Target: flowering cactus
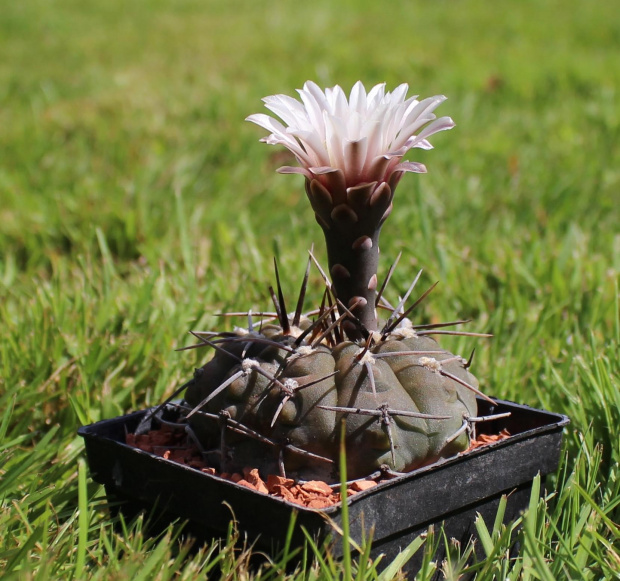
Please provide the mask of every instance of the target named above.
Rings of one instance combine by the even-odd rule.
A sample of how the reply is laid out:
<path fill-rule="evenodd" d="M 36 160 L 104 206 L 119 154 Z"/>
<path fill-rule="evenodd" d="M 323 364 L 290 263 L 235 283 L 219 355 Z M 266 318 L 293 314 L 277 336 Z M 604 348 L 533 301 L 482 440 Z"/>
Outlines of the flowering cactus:
<path fill-rule="evenodd" d="M 445 96 L 435 96 L 418 101 L 415 97 L 406 98 L 408 87 L 405 83 L 386 94 L 384 84 L 377 85 L 367 94 L 361 81 L 355 84 L 348 100 L 339 86 L 323 91 L 314 83 L 308 81 L 299 92 L 302 103 L 283 94 L 265 98 L 266 107 L 281 118 L 285 125 L 263 113 L 246 118 L 272 132 L 263 141 L 271 145 L 280 144 L 291 150 L 301 167 L 281 167 L 280 173 L 298 173 L 304 175 L 307 195 L 326 239 L 330 271 L 337 298 L 350 309 L 368 330 L 375 331 L 378 325 L 374 305 L 376 293 L 380 229 L 392 210 L 392 201 L 396 187 L 405 172 L 423 173 L 427 171 L 423 164 L 401 160 L 411 148 L 433 148 L 426 138 L 440 131 L 453 128 L 454 124 L 450 117 L 437 118 L 432 111 L 445 100 Z M 359 339 L 360 335 L 357 327 L 349 322 L 345 324 L 348 337 Z"/>
<path fill-rule="evenodd" d="M 270 289 L 275 308 L 273 313 L 230 313 L 248 316 L 248 326 L 231 332 L 193 332 L 200 342 L 190 348 L 206 345 L 216 349 L 214 357 L 191 380 L 182 406 L 191 431 L 205 452 L 224 472 L 252 464 L 265 472 L 278 472 L 304 478 L 336 479 L 340 427 L 344 422 L 348 475 L 356 479 L 377 471 L 402 472 L 466 449 L 477 414 L 476 396 L 484 397 L 474 376 L 467 370 L 472 362 L 440 348 L 430 335 L 442 333 L 476 335 L 440 329 L 466 321 L 415 326 L 407 317 L 432 288 L 410 306 L 404 308 L 420 274 L 395 308 L 383 295 L 395 264 L 379 289 L 377 275 L 379 235 L 382 225 L 391 212 L 394 190 L 405 172 L 425 173 L 424 165 L 402 159 L 411 148 L 432 148 L 427 138 L 454 125 L 449 117 L 436 118 L 432 111 L 445 99 L 442 95 L 418 101 L 415 97 L 406 98 L 407 85 L 401 85 L 390 93 L 380 84 L 367 93 L 360 81 L 354 85 L 348 100 L 339 86 L 323 91 L 310 81 L 299 91 L 301 102 L 282 94 L 265 98 L 266 106 L 285 123 L 260 113 L 247 118 L 270 132 L 264 143 L 285 145 L 295 156 L 300 166 L 280 168 L 279 172 L 304 175 L 307 195 L 326 239 L 331 279 L 319 266 L 327 288 L 320 308 L 303 314 L 310 260 L 294 314 L 288 315 L 276 265 L 277 292 Z M 387 318 L 379 322 L 377 308 L 387 309 Z M 253 316 L 262 317 L 258 329 Z M 267 324 L 265 317 L 278 320 Z"/>

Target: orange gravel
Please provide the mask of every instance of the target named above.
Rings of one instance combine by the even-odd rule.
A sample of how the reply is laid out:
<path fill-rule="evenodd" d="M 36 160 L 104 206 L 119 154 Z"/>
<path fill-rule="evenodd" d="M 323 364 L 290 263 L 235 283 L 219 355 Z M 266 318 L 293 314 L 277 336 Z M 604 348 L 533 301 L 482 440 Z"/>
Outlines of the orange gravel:
<path fill-rule="evenodd" d="M 141 435 L 127 434 L 126 443 L 131 446 L 154 454 L 164 458 L 199 470 L 208 474 L 215 475 L 264 494 L 268 494 L 308 508 L 319 509 L 326 508 L 340 502 L 339 485 L 335 489 L 322 481 L 312 481 L 297 483 L 292 479 L 270 474 L 265 482 L 260 476 L 257 468 L 244 467 L 241 473 L 218 473 L 216 469 L 207 465 L 196 447 L 187 443 L 186 433 L 163 427 Z M 470 443 L 469 451 L 509 437 L 510 433 L 503 429 L 499 434 L 491 435 L 482 434 Z M 371 479 L 354 481 L 347 487 L 347 497 L 377 486 L 378 482 Z"/>
<path fill-rule="evenodd" d="M 467 451 L 470 451 L 492 443 L 506 439 L 511 435 L 506 428 L 504 429 L 498 434 L 489 435 L 485 434 L 481 434 L 475 439 L 470 442 L 470 445 Z"/>

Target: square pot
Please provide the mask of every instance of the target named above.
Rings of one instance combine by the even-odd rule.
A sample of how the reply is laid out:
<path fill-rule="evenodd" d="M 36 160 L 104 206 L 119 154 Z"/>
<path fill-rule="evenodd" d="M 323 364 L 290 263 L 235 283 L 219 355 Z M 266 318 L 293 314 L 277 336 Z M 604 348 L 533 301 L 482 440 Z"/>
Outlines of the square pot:
<path fill-rule="evenodd" d="M 509 417 L 495 420 L 484 424 L 484 432 L 493 434 L 507 428 L 510 437 L 402 475 L 348 498 L 351 537 L 358 541 L 374 526 L 372 555 L 386 554 L 386 564 L 431 524 L 443 525 L 447 536 L 466 544 L 475 533 L 474 520 L 478 512 L 492 526 L 501 497 L 508 494 L 505 522 L 513 521 L 528 505 L 533 479 L 537 474 L 545 475 L 555 471 L 559 463 L 563 428 L 569 423 L 568 417 L 497 399 L 495 406 L 479 399 L 479 415 L 511 413 Z M 334 533 L 329 520 L 341 525 L 341 504 L 322 509 L 311 509 L 260 493 L 232 482 L 171 461 L 125 444 L 125 434 L 134 432 L 149 410 L 81 427 L 78 432 L 84 439 L 92 478 L 105 486 L 111 507 L 131 516 L 144 509 L 151 515 L 151 523 L 163 525 L 180 518 L 188 521 L 187 530 L 200 540 L 225 536 L 233 513 L 240 530 L 261 549 L 274 554 L 284 541 L 293 512 L 298 513 L 292 545 L 304 543 L 302 527 L 319 540 Z M 410 574 L 420 566 L 421 554 L 417 554 L 407 565 Z M 336 554 L 343 549 L 336 544 L 334 548 Z"/>

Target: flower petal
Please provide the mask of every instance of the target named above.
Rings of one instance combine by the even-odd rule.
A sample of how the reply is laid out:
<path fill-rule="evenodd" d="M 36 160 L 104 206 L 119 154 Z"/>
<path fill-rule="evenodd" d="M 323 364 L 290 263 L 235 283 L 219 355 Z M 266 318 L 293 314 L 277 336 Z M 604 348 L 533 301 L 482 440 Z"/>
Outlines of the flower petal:
<path fill-rule="evenodd" d="M 320 109 L 324 110 L 328 109 L 328 105 L 325 93 L 319 88 L 317 84 L 312 81 L 307 81 L 304 85 L 304 90 L 308 92 L 316 101 Z"/>
<path fill-rule="evenodd" d="M 449 117 L 442 117 L 437 119 L 421 131 L 417 138 L 423 139 L 435 133 L 446 130 L 452 129 L 455 125 L 454 121 Z"/>
<path fill-rule="evenodd" d="M 366 113 L 366 107 L 367 101 L 365 88 L 361 81 L 357 81 L 354 85 L 351 91 L 349 99 L 349 106 L 351 110 L 356 112 L 361 115 Z"/>
<path fill-rule="evenodd" d="M 413 145 L 409 146 L 411 148 L 419 148 L 425 150 L 430 150 L 434 148 L 434 147 L 431 143 L 424 139 L 419 141 L 416 141 L 417 137 L 414 136 L 412 139 Z"/>
<path fill-rule="evenodd" d="M 334 116 L 344 120 L 348 115 L 349 111 L 349 107 L 347 99 L 345 94 L 340 86 L 336 85 L 333 89 L 332 93 L 333 105 L 333 114 Z"/>
<path fill-rule="evenodd" d="M 339 117 L 330 115 L 325 110 L 324 116 L 326 132 L 326 147 L 329 158 L 330 165 L 342 169 L 344 172 L 345 167 L 343 145 L 343 140 L 346 135 L 346 130 L 343 125 L 342 121 Z"/>
<path fill-rule="evenodd" d="M 424 142 L 429 145 L 425 138 L 429 136 L 441 131 L 452 129 L 455 125 L 454 121 L 449 117 L 442 117 L 435 120 L 422 130 L 418 135 L 411 138 L 411 145 L 407 142 L 406 146 L 409 148 L 414 147 L 419 147 L 425 149 L 431 149 L 420 144 Z"/>
<path fill-rule="evenodd" d="M 268 136 L 260 140 L 271 145 L 279 144 L 283 145 L 292 152 L 303 165 L 311 165 L 313 162 L 306 152 L 294 138 L 288 134 L 285 127 L 278 121 L 264 114 L 254 114 L 245 119 L 273 132 Z"/>
<path fill-rule="evenodd" d="M 294 130 L 289 130 L 289 133 L 297 138 L 302 144 L 310 156 L 315 158 L 311 165 L 329 165 L 329 158 L 327 150 L 324 143 L 316 133 L 311 131 Z"/>
<path fill-rule="evenodd" d="M 405 161 L 397 165 L 394 171 L 399 172 L 425 173 L 427 173 L 427 169 L 425 165 L 421 163 L 415 162 Z"/>
<path fill-rule="evenodd" d="M 286 127 L 281 123 L 269 116 L 265 114 L 260 113 L 248 116 L 245 120 L 256 124 L 273 133 L 282 133 L 284 136 L 286 133 Z"/>
<path fill-rule="evenodd" d="M 390 93 L 392 108 L 397 106 L 404 101 L 404 99 L 409 88 L 408 84 L 404 83 L 400 85 Z"/>
<path fill-rule="evenodd" d="M 312 127 L 308 117 L 307 111 L 299 101 L 285 95 L 275 95 L 264 99 L 266 108 L 270 110 L 277 115 L 290 127 L 296 127 L 306 129 L 311 129 Z"/>
<path fill-rule="evenodd" d="M 375 85 L 370 91 L 367 96 L 367 110 L 371 111 L 377 107 L 384 97 L 386 83 L 380 83 L 382 84 Z"/>
<path fill-rule="evenodd" d="M 276 170 L 277 173 L 284 174 L 299 174 L 304 175 L 307 179 L 312 179 L 312 175 L 310 171 L 304 167 L 290 166 L 282 166 Z"/>
<path fill-rule="evenodd" d="M 348 186 L 354 185 L 359 182 L 363 168 L 365 163 L 368 144 L 368 140 L 365 137 L 359 140 L 345 142 L 344 151 L 344 156 L 346 165 L 345 170 L 345 174 Z"/>
<path fill-rule="evenodd" d="M 317 133 L 322 141 L 325 141 L 325 129 L 321 104 L 317 100 L 313 93 L 305 89 L 298 92 L 307 112 L 309 120 L 313 128 Z"/>
<path fill-rule="evenodd" d="M 405 114 L 405 118 L 403 120 L 403 125 L 408 125 L 412 123 L 414 119 L 432 112 L 438 106 L 448 98 L 442 95 L 438 95 L 436 96 L 427 98 L 414 105 L 412 104 L 409 109 Z"/>

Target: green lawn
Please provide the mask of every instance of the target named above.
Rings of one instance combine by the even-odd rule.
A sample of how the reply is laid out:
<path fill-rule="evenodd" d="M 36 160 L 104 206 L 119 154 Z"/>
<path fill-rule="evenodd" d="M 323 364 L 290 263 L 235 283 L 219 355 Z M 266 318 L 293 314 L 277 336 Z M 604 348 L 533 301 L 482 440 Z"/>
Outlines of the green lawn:
<path fill-rule="evenodd" d="M 399 251 L 404 251 L 391 291 L 403 294 L 418 268 L 424 268 L 422 283 L 441 282 L 418 316 L 420 320 L 474 318 L 469 330 L 493 332 L 491 342 L 447 337 L 445 346 L 464 353 L 477 346 L 474 370 L 487 393 L 570 415 L 561 471 L 547 482 L 549 501 L 533 504 L 522 529 L 520 558 L 509 561 L 501 529 L 484 545 L 490 557 L 472 567 L 480 579 L 620 579 L 620 333 L 618 287 L 620 267 L 620 20 L 613 2 L 526 0 L 496 3 L 481 0 L 261 2 L 246 0 L 7 0 L 0 2 L 0 501 L 0 569 L 6 579 L 194 579 L 218 561 L 228 578 L 248 578 L 243 555 L 208 548 L 190 557 L 168 540 L 145 540 L 139 521 L 119 536 L 107 516 L 102 489 L 87 478 L 77 426 L 161 402 L 204 359 L 205 352 L 173 350 L 190 342 L 186 331 L 222 324 L 213 314 L 223 309 L 267 308 L 272 255 L 278 255 L 285 290 L 295 292 L 304 270 L 307 248 L 316 241 L 319 259 L 325 259 L 320 230 L 315 223 L 299 177 L 276 175 L 273 169 L 289 161 L 283 151 L 257 143 L 263 133 L 243 118 L 262 109 L 261 96 L 291 92 L 309 78 L 324 86 L 408 82 L 413 93 L 449 96 L 439 112 L 453 117 L 458 127 L 433 139 L 436 150 L 407 156 L 428 165 L 429 175 L 404 177 L 382 239 L 383 274 Z M 452 547 L 449 562 L 432 564 L 433 542 L 427 537 L 425 579 L 442 566 L 447 580 L 459 577 L 458 547 Z M 322 288 L 316 275 L 309 293 L 318 300 Z M 299 576 L 314 579 L 318 570 L 310 565 Z"/>

